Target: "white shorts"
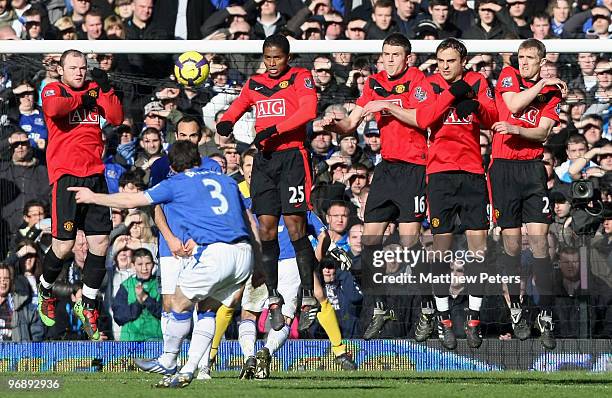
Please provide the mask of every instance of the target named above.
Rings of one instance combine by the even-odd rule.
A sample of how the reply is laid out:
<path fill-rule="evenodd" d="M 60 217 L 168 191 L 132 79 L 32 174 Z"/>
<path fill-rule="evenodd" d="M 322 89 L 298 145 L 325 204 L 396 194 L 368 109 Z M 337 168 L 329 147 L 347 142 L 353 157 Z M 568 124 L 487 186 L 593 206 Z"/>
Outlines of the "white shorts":
<path fill-rule="evenodd" d="M 194 258 L 190 262 L 185 261 L 179 276 L 177 285 L 185 296 L 192 301 L 199 301 L 210 297 L 215 299 L 227 306 L 231 305 L 235 294 L 239 291 L 252 273 L 253 257 L 251 244 L 244 242 L 233 244 L 215 243 L 208 246 L 201 255 L 197 263 Z"/>
<path fill-rule="evenodd" d="M 160 257 L 159 262 L 161 285 L 161 295 L 167 295 L 174 294 L 178 280 L 180 272 L 183 267 L 183 262 L 189 262 L 190 259 L 177 258 L 172 256 Z"/>
<path fill-rule="evenodd" d="M 283 298 L 284 304 L 282 308 L 282 312 L 285 317 L 294 318 L 297 306 L 297 297 L 300 284 L 300 280 L 297 262 L 295 258 L 279 260 L 278 273 L 278 291 Z M 261 313 L 266 306 L 268 296 L 267 289 L 265 283 L 257 288 L 253 288 L 250 277 L 246 284 L 242 298 L 241 305 L 243 309 L 256 313 Z"/>

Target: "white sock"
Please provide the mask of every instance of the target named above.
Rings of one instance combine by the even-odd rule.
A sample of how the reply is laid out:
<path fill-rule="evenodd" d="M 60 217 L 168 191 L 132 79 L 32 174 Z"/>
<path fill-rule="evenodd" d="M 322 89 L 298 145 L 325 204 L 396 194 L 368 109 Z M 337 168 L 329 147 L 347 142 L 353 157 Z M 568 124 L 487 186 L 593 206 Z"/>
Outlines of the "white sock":
<path fill-rule="evenodd" d="M 435 299 L 436 307 L 439 312 L 444 312 L 449 311 L 449 298 L 448 296 L 444 297 L 440 297 L 436 296 L 433 298 Z"/>
<path fill-rule="evenodd" d="M 40 282 L 43 287 L 44 288 L 50 290 L 52 288 L 53 284 L 48 282 L 43 278 L 45 277 L 41 275 L 40 278 Z"/>
<path fill-rule="evenodd" d="M 188 359 L 185 365 L 181 369 L 181 373 L 194 373 L 207 350 L 210 355 L 210 348 L 215 332 L 215 312 L 209 311 L 202 313 L 198 313 L 198 320 L 194 327 L 191 340 L 190 347 L 188 353 Z"/>
<path fill-rule="evenodd" d="M 212 340 L 210 345 L 209 343 L 207 350 L 204 353 L 198 365 L 198 369 L 202 370 L 209 367 L 210 356 L 210 352 L 212 347 Z"/>
<path fill-rule="evenodd" d="M 255 343 L 257 335 L 255 321 L 248 319 L 250 320 L 244 320 L 240 322 L 238 330 L 239 334 L 239 343 L 243 353 L 245 359 L 255 355 Z"/>
<path fill-rule="evenodd" d="M 176 365 L 176 361 L 179 354 L 182 343 L 185 338 L 189 333 L 191 329 L 191 312 L 180 312 L 182 313 L 171 312 L 169 314 L 165 332 L 163 335 L 163 354 L 160 356 L 159 361 L 161 365 L 167 368 L 172 368 Z"/>
<path fill-rule="evenodd" d="M 469 296 L 469 309 L 473 311 L 479 312 L 480 310 L 483 298 L 481 297 L 477 297 L 470 295 Z"/>
<path fill-rule="evenodd" d="M 288 338 L 290 331 L 290 327 L 286 323 L 281 330 L 277 331 L 273 329 L 269 331 L 266 341 L 265 347 L 269 349 L 271 356 L 275 352 L 282 347 Z"/>
<path fill-rule="evenodd" d="M 83 284 L 82 293 L 83 296 L 88 298 L 92 300 L 96 300 L 98 292 L 99 289 L 95 289 Z"/>
<path fill-rule="evenodd" d="M 161 326 L 162 336 L 166 331 L 167 327 L 170 316 L 170 313 L 165 311 L 162 311 L 161 314 Z"/>

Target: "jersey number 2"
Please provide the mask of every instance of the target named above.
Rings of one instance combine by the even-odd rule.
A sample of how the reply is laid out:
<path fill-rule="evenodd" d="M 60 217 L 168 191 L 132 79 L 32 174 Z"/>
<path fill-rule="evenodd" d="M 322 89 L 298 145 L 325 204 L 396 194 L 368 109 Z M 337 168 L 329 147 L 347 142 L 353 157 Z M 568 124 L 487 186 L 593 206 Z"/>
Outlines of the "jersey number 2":
<path fill-rule="evenodd" d="M 225 196 L 223 195 L 221 186 L 216 180 L 204 178 L 201 182 L 209 189 L 208 191 L 212 199 L 218 200 L 220 203 L 216 206 L 211 206 L 211 208 L 216 215 L 222 215 L 227 212 L 229 207 L 228 202 Z"/>

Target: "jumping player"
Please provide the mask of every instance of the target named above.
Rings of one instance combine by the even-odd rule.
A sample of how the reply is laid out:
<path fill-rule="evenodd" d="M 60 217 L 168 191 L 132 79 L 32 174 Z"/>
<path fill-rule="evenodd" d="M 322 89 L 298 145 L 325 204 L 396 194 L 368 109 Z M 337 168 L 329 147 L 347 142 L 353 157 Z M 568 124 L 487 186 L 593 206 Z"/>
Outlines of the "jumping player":
<path fill-rule="evenodd" d="M 77 204 L 74 193 L 65 189 L 71 186 L 88 187 L 95 192 L 104 194 L 108 192 L 102 159 L 104 146 L 100 124 L 101 117 L 114 126 L 123 122 L 122 106 L 113 89 L 105 72 L 96 68 L 91 72 L 93 81 L 86 80 L 87 60 L 84 54 L 76 50 L 68 50 L 62 54 L 58 68 L 60 81 L 47 84 L 42 92 L 42 107 L 49 133 L 48 145 L 46 153 L 49 178 L 52 189 L 51 216 L 53 242 L 43 261 L 43 273 L 40 279 L 38 309 L 42 321 L 48 328 L 55 324 L 55 299 L 52 292 L 53 285 L 62 269 L 63 261 L 70 256 L 78 228 L 84 231 L 89 247 L 83 271 L 83 298 L 74 305 L 74 310 L 90 340 L 100 340 L 97 322 L 99 314 L 96 297 L 106 272 L 105 263 L 112 223 L 109 208 L 94 204 Z"/>
<path fill-rule="evenodd" d="M 312 186 L 309 154 L 303 146 L 306 136 L 306 124 L 316 117 L 317 98 L 312 76 L 305 68 L 290 67 L 289 42 L 285 36 L 276 34 L 266 38 L 263 45 L 263 60 L 268 72 L 250 77 L 238 97 L 224 114 L 217 126 L 217 132 L 224 137 L 232 133 L 234 123 L 254 105 L 256 112 L 256 136 L 253 143 L 259 150 L 254 159 L 251 188 L 253 211 L 258 217 L 259 225 L 258 229 L 262 248 L 262 261 L 269 297 L 270 321 L 274 330 L 281 330 L 285 324 L 282 312 L 283 297 L 278 293 L 278 262 L 280 250 L 277 231 L 280 216 L 282 215 L 295 252 L 302 286 L 303 297 L 299 325 L 299 330 L 305 330 L 312 324 L 312 318 L 307 314 L 319 305 L 313 293 L 314 286 L 313 275 L 315 260 L 314 253 L 306 234 L 306 213 L 310 208 L 309 199 Z"/>

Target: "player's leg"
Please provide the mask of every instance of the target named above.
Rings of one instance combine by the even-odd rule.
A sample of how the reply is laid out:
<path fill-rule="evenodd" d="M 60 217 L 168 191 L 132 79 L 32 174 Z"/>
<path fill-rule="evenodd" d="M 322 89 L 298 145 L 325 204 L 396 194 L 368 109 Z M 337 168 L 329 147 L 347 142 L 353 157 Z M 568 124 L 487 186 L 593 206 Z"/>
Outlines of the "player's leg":
<path fill-rule="evenodd" d="M 351 357 L 347 352 L 346 346 L 342 341 L 341 331 L 335 310 L 326 296 L 317 273 L 315 273 L 314 286 L 314 293 L 321 306 L 321 311 L 317 313 L 317 320 L 326 333 L 331 344 L 333 353 L 335 357 L 335 362 L 344 370 L 356 370 L 357 366 Z"/>
<path fill-rule="evenodd" d="M 109 208 L 102 206 L 89 204 L 80 209 L 83 218 L 82 223 L 87 242 L 89 247 L 83 270 L 83 296 L 82 301 L 75 303 L 74 311 L 83 324 L 83 328 L 92 340 L 99 340 L 99 334 L 97 322 L 98 318 L 98 304 L 96 297 L 106 274 L 105 258 L 109 244 L 109 235 L 112 229 L 112 223 Z M 84 185 L 88 186 L 93 192 L 107 194 L 108 190 L 103 174 L 84 178 Z"/>
<path fill-rule="evenodd" d="M 259 224 L 258 231 L 261 240 L 262 256 L 261 264 L 266 278 L 266 286 L 268 291 L 269 301 L 269 315 L 271 324 L 273 329 L 280 330 L 284 324 L 282 313 L 283 298 L 278 291 L 278 261 L 280 253 L 280 249 L 278 241 L 278 217 L 269 215 L 258 215 Z"/>
<path fill-rule="evenodd" d="M 242 310 L 241 313 L 241 319 L 238 330 L 238 339 L 244 358 L 243 366 L 239 376 L 242 379 L 254 379 L 257 362 L 255 358 L 255 344 L 257 336 L 257 320 L 260 313 L 264 310 L 266 302 L 268 298 L 268 293 L 265 285 L 253 286 L 253 275 L 246 282 L 242 296 L 241 303 Z"/>
<path fill-rule="evenodd" d="M 43 273 L 40 279 L 38 309 L 41 320 L 48 327 L 55 325 L 55 307 L 57 300 L 52 293 L 53 285 L 62 270 L 64 261 L 71 256 L 77 230 L 77 205 L 73 193 L 65 189 L 70 186 L 75 186 L 83 183 L 71 176 L 63 176 L 52 185 L 51 210 L 52 232 L 53 239 L 51 247 L 44 256 L 43 263 Z"/>
<path fill-rule="evenodd" d="M 364 231 L 362 237 L 362 269 L 363 275 L 362 279 L 364 288 L 372 287 L 370 292 L 364 291 L 365 294 L 370 294 L 374 296 L 375 305 L 370 322 L 365 329 L 363 338 L 367 340 L 377 337 L 387 321 L 392 319 L 393 315 L 386 303 L 386 290 L 384 286 L 374 284 L 374 274 L 379 271 L 375 266 L 374 258 L 383 251 L 383 240 L 384 234 L 389 222 L 382 222 L 366 222 L 364 225 Z"/>
<path fill-rule="evenodd" d="M 466 230 L 468 249 L 474 256 L 472 261 L 466 259 L 464 267 L 466 276 L 472 278 L 473 282 L 467 284 L 468 300 L 468 306 L 466 313 L 465 329 L 468 345 L 473 348 L 478 348 L 482 343 L 482 335 L 480 321 L 480 310 L 484 293 L 485 284 L 480 282 L 480 274 L 489 271 L 487 252 L 487 234 L 490 224 L 487 212 L 488 196 L 485 176 L 476 174 L 461 174 L 462 181 L 460 197 L 462 201 L 460 215 L 462 225 Z"/>
<path fill-rule="evenodd" d="M 460 185 L 455 174 L 445 173 L 435 173 L 428 176 L 427 193 L 433 239 L 433 251 L 430 265 L 433 282 L 432 287 L 437 311 L 436 315 L 438 335 L 444 347 L 448 349 L 454 349 L 457 345 L 450 313 L 450 306 L 449 293 L 450 285 L 448 278 L 451 273 L 451 265 L 447 260 L 447 254 L 453 248 L 453 232 L 455 224 L 455 217 L 460 206 L 459 189 Z"/>
<path fill-rule="evenodd" d="M 310 312 L 319 308 L 319 304 L 314 295 L 314 280 L 313 276 L 316 260 L 313 248 L 306 233 L 307 220 L 306 219 L 306 213 L 300 213 L 296 214 L 287 214 L 283 215 L 284 220 L 295 252 L 295 261 L 296 261 L 302 288 L 302 304 L 300 309 L 298 330 L 307 330 L 312 324 L 313 320 L 309 315 Z"/>
<path fill-rule="evenodd" d="M 489 175 L 491 206 L 494 221 L 501 230 L 503 246 L 503 252 L 500 256 L 499 260 L 511 282 L 507 284 L 510 301 L 511 320 L 515 336 L 521 340 L 527 339 L 530 335 L 530 326 L 528 322 L 526 310 L 523 309 L 520 295 L 521 291 L 521 261 L 520 254 L 522 246 L 522 236 L 521 231 L 523 202 L 521 190 L 523 181 L 518 180 L 523 177 L 519 174 L 521 166 L 516 162 L 496 159 L 489 169 Z"/>

